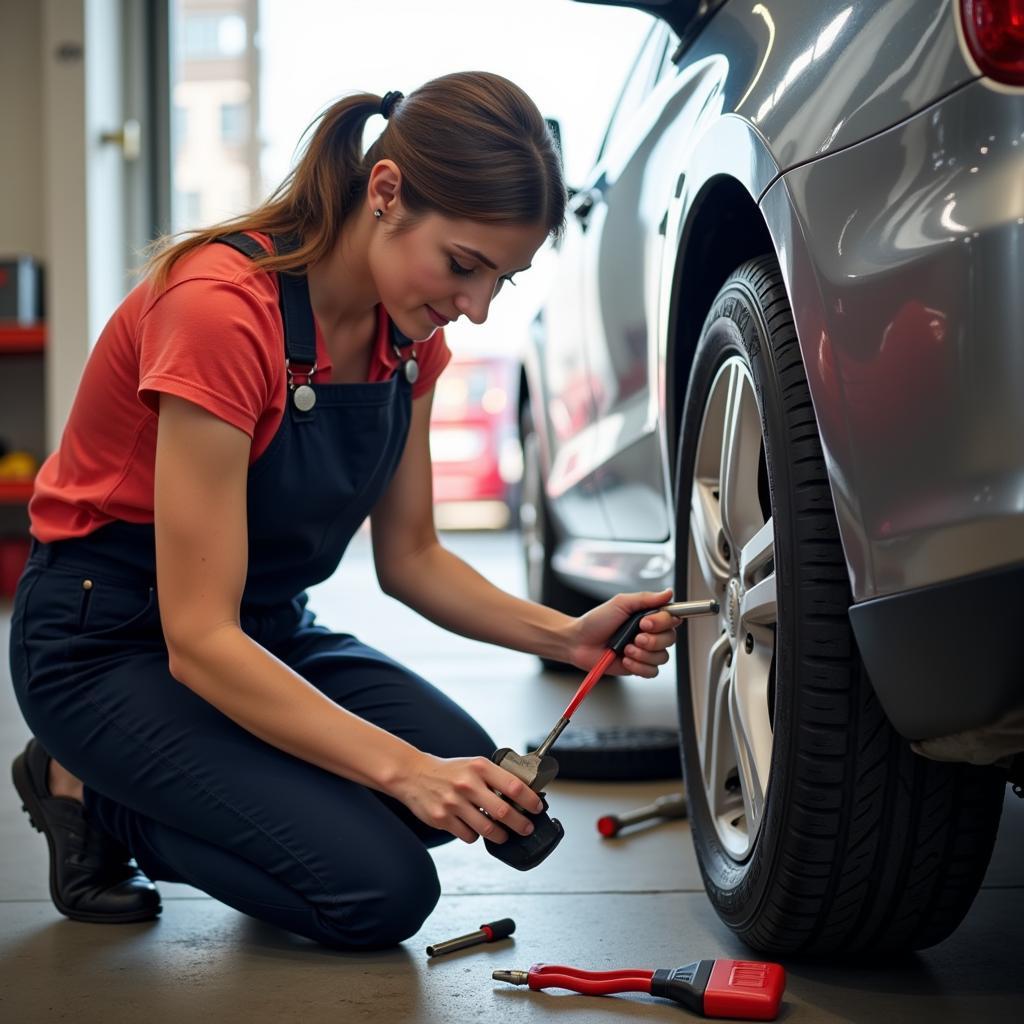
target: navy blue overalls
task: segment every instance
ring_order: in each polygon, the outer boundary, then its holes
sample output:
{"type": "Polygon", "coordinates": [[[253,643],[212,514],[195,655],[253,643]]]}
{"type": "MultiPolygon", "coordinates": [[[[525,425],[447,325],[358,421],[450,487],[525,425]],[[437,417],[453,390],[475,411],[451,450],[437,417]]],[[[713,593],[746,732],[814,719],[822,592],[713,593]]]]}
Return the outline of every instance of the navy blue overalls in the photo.
{"type": "MultiPolygon", "coordinates": [[[[365,948],[392,945],[415,933],[439,899],[439,883],[428,849],[453,837],[424,825],[401,803],[285,753],[250,734],[171,676],[160,622],[153,525],[117,521],[77,540],[35,543],[17,590],[11,628],[11,663],[15,692],[26,721],[48,752],[85,783],[85,806],[92,820],[126,844],[150,879],[187,882],[238,910],[329,945],[365,948]]],[[[496,744],[463,710],[419,676],[348,634],[336,634],[316,623],[304,589],[332,575],[350,539],[391,480],[404,447],[411,417],[411,386],[401,368],[385,383],[312,384],[312,393],[293,386],[279,429],[248,475],[249,565],[241,609],[241,629],[336,703],[429,753],[442,757],[490,755],[496,744]]],[[[310,379],[315,358],[315,328],[305,275],[278,274],[288,371],[310,379]]],[[[252,257],[263,250],[246,235],[220,239],[252,257]]],[[[393,327],[394,343],[409,344],[393,327]]]]}

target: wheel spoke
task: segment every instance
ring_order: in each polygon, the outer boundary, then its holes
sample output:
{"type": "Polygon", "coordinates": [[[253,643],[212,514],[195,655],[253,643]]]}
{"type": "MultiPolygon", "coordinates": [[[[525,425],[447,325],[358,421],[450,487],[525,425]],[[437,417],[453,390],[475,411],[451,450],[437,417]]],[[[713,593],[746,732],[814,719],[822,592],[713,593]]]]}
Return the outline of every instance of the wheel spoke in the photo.
{"type": "Polygon", "coordinates": [[[730,368],[729,393],[725,417],[720,464],[720,492],[722,523],[727,539],[737,551],[755,535],[764,521],[758,493],[758,471],[762,439],[760,419],[752,387],[745,371],[738,364],[730,368]]]}
{"type": "Polygon", "coordinates": [[[695,722],[702,722],[701,755],[704,778],[711,792],[715,793],[724,786],[721,762],[723,751],[723,741],[728,741],[727,698],[729,686],[729,673],[727,661],[730,650],[729,637],[724,633],[710,648],[704,670],[699,678],[704,685],[700,706],[695,708],[695,722]]]}
{"type": "Polygon", "coordinates": [[[740,618],[741,630],[754,625],[773,626],[778,622],[776,591],[776,576],[774,571],[744,593],[740,602],[740,618]]]}
{"type": "Polygon", "coordinates": [[[720,485],[721,455],[730,388],[732,368],[727,364],[720,372],[712,386],[701,427],[697,448],[690,508],[690,538],[708,594],[713,597],[721,597],[730,573],[729,559],[723,554],[723,537],[719,489],[720,485]]]}
{"type": "Polygon", "coordinates": [[[763,631],[765,635],[755,643],[749,654],[742,645],[738,648],[735,663],[735,681],[731,692],[730,718],[740,774],[749,836],[752,840],[763,812],[766,786],[770,770],[772,743],[772,732],[768,712],[768,686],[771,662],[772,634],[768,631],[763,631]]]}
{"type": "Polygon", "coordinates": [[[713,485],[695,480],[692,493],[690,523],[690,536],[704,581],[710,595],[718,597],[723,591],[729,575],[729,565],[721,551],[719,540],[722,528],[719,503],[714,494],[713,485]]]}
{"type": "Polygon", "coordinates": [[[739,561],[740,579],[744,587],[749,587],[755,578],[769,563],[774,562],[774,520],[770,517],[741,549],[739,561]]]}
{"type": "Polygon", "coordinates": [[[727,676],[725,685],[720,688],[714,707],[715,713],[715,724],[706,785],[709,796],[709,809],[715,818],[731,817],[738,801],[734,790],[729,791],[730,778],[734,776],[736,761],[731,738],[730,713],[730,694],[732,689],[727,676]]]}

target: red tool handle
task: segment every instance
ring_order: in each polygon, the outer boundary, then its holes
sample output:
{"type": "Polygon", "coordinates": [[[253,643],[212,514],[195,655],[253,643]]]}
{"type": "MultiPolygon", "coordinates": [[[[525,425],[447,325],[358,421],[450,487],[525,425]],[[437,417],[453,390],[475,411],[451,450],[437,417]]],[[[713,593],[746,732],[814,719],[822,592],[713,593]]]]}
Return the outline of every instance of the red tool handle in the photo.
{"type": "Polygon", "coordinates": [[[528,984],[531,989],[537,991],[547,988],[561,988],[587,995],[605,995],[633,991],[650,993],[653,971],[628,969],[611,971],[589,971],[561,965],[535,964],[528,971],[528,984]]]}
{"type": "Polygon", "coordinates": [[[515,922],[511,919],[507,918],[480,925],[480,931],[484,933],[485,941],[489,942],[496,941],[511,936],[514,932],[516,927],[515,922]]]}
{"type": "MultiPolygon", "coordinates": [[[[692,614],[705,614],[705,609],[687,609],[685,604],[680,606],[664,605],[639,611],[630,616],[609,639],[607,648],[598,661],[589,672],[564,713],[563,718],[568,721],[579,705],[617,656],[622,655],[627,645],[633,642],[641,631],[641,623],[644,618],[667,607],[676,607],[682,612],[692,614]]],[[[707,602],[709,606],[706,612],[718,612],[718,605],[714,602],[707,602]]]]}
{"type": "Polygon", "coordinates": [[[684,617],[692,615],[717,614],[719,610],[718,603],[712,600],[670,604],[642,610],[629,617],[610,638],[605,651],[586,677],[562,716],[562,720],[567,722],[582,701],[618,655],[622,655],[627,645],[635,640],[640,632],[642,620],[649,615],[668,608],[681,622],[684,617]]]}
{"type": "Polygon", "coordinates": [[[616,651],[609,648],[604,652],[585,678],[563,714],[563,719],[570,719],[579,705],[615,659],[617,655],[616,651]]]}
{"type": "MultiPolygon", "coordinates": [[[[534,991],[550,988],[561,988],[587,995],[608,995],[624,992],[640,992],[671,999],[704,1017],[765,1021],[774,1021],[778,1015],[785,986],[785,971],[780,964],[748,961],[704,959],[674,969],[640,970],[588,971],[562,965],[535,964],[526,972],[525,983],[534,991]]],[[[524,984],[521,973],[512,983],[524,984]]]]}

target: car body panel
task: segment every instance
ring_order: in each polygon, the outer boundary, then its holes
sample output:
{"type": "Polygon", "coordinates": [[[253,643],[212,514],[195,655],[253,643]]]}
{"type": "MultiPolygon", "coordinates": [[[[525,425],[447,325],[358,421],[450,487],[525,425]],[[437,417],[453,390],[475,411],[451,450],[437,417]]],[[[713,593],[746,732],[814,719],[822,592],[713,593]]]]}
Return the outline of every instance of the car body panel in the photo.
{"type": "MultiPolygon", "coordinates": [[[[573,293],[583,316],[575,316],[576,327],[582,325],[593,419],[573,450],[578,470],[589,484],[588,494],[601,504],[607,532],[588,534],[579,528],[579,518],[564,522],[567,535],[659,544],[668,540],[672,529],[670,467],[660,423],[666,351],[663,298],[671,292],[662,274],[672,269],[683,217],[703,183],[719,174],[739,171],[755,199],[780,171],[757,132],[739,118],[720,115],[728,64],[719,56],[664,73],[632,116],[628,129],[607,147],[581,194],[593,201],[584,231],[570,217],[568,248],[561,255],[578,275],[575,294],[558,285],[559,299],[545,307],[560,322],[574,319],[566,298],[573,293]]],[[[578,335],[572,327],[561,333],[551,321],[545,324],[544,342],[549,351],[566,349],[578,335]]],[[[555,500],[567,490],[567,481],[554,454],[547,488],[555,500]]]]}
{"type": "Polygon", "coordinates": [[[859,602],[1024,560],[1024,314],[1024,102],[978,80],[900,125],[841,153],[792,170],[773,185],[761,203],[783,266],[828,465],[855,598],[859,602]]]}
{"type": "MultiPolygon", "coordinates": [[[[600,266],[606,274],[617,254],[604,252],[600,243],[607,209],[605,194],[619,174],[609,172],[623,152],[623,138],[629,147],[636,134],[633,115],[642,115],[658,73],[663,70],[670,33],[662,26],[653,26],[643,44],[617,104],[617,115],[602,146],[602,155],[586,183],[572,199],[551,294],[559,299],[548,303],[534,333],[535,354],[526,368],[531,396],[537,395],[533,384],[540,383],[545,401],[534,404],[533,413],[540,437],[549,511],[562,533],[605,539],[615,535],[599,493],[608,479],[608,445],[616,443],[605,414],[610,395],[613,402],[618,392],[609,391],[609,376],[599,357],[604,348],[596,343],[595,335],[601,331],[602,311],[593,304],[600,291],[589,283],[600,266]]],[[[637,308],[643,279],[631,265],[610,268],[616,279],[622,277],[623,288],[615,299],[624,324],[631,324],[644,315],[637,308]]],[[[630,230],[632,246],[643,244],[644,231],[630,230]]],[[[660,494],[664,483],[657,477],[653,482],[660,494]]],[[[664,537],[665,523],[657,524],[664,537]]]]}
{"type": "MultiPolygon", "coordinates": [[[[705,187],[721,174],[739,182],[762,206],[794,300],[805,360],[812,344],[805,336],[812,320],[826,317],[814,272],[801,284],[802,262],[792,249],[798,237],[776,197],[806,177],[815,182],[814,164],[902,122],[916,121],[926,104],[960,89],[979,74],[959,44],[954,7],[920,0],[883,0],[874,4],[726,4],[705,25],[680,62],[651,84],[625,132],[606,146],[584,189],[599,192],[584,231],[571,221],[559,266],[558,299],[545,306],[530,394],[545,396],[544,421],[539,430],[552,512],[566,541],[556,560],[581,588],[603,597],[641,567],[647,579],[671,547],[671,460],[664,427],[671,353],[669,326],[686,296],[685,281],[675,288],[674,271],[705,187]]],[[[865,545],[861,500],[854,500],[845,477],[853,458],[835,429],[825,439],[855,595],[861,600],[930,580],[905,566],[902,575],[892,567],[903,558],[895,544],[880,586],[865,545]]],[[[906,309],[895,329],[914,332],[927,307],[906,309]]],[[[840,194],[819,198],[825,206],[853,209],[840,194]]]]}
{"type": "Polygon", "coordinates": [[[959,46],[955,9],[949,0],[879,0],[873,3],[729,3],[715,15],[683,59],[694,62],[706,55],[727,54],[731,68],[725,96],[725,110],[739,114],[761,133],[779,166],[785,169],[852,144],[888,128],[978,75],[959,46]]]}
{"type": "Polygon", "coordinates": [[[671,26],[677,35],[684,35],[688,39],[692,32],[699,30],[701,24],[711,17],[724,0],[649,0],[638,2],[630,0],[576,0],[578,2],[596,5],[628,7],[639,10],[664,20],[671,26]]]}
{"type": "Polygon", "coordinates": [[[658,406],[650,398],[657,394],[658,350],[651,340],[657,337],[660,268],[663,262],[665,209],[664,196],[676,186],[679,162],[673,147],[693,132],[717,90],[721,69],[709,61],[680,75],[674,67],[652,90],[632,118],[628,130],[614,139],[597,168],[603,187],[587,222],[586,337],[597,423],[598,490],[613,537],[629,541],[664,541],[671,532],[671,516],[666,500],[669,476],[664,465],[658,433],[658,406]]]}

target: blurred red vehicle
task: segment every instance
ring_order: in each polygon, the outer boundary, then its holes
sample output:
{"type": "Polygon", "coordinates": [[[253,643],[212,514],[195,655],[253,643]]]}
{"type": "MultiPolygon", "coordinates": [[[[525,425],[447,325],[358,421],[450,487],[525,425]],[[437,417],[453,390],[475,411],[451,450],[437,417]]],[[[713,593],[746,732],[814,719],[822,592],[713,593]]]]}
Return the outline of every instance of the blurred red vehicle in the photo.
{"type": "Polygon", "coordinates": [[[457,352],[437,382],[432,411],[430,438],[433,467],[433,492],[437,525],[443,528],[472,527],[501,528],[514,523],[517,514],[519,487],[522,476],[522,454],[518,434],[516,407],[518,359],[498,354],[470,354],[457,352]]]}

